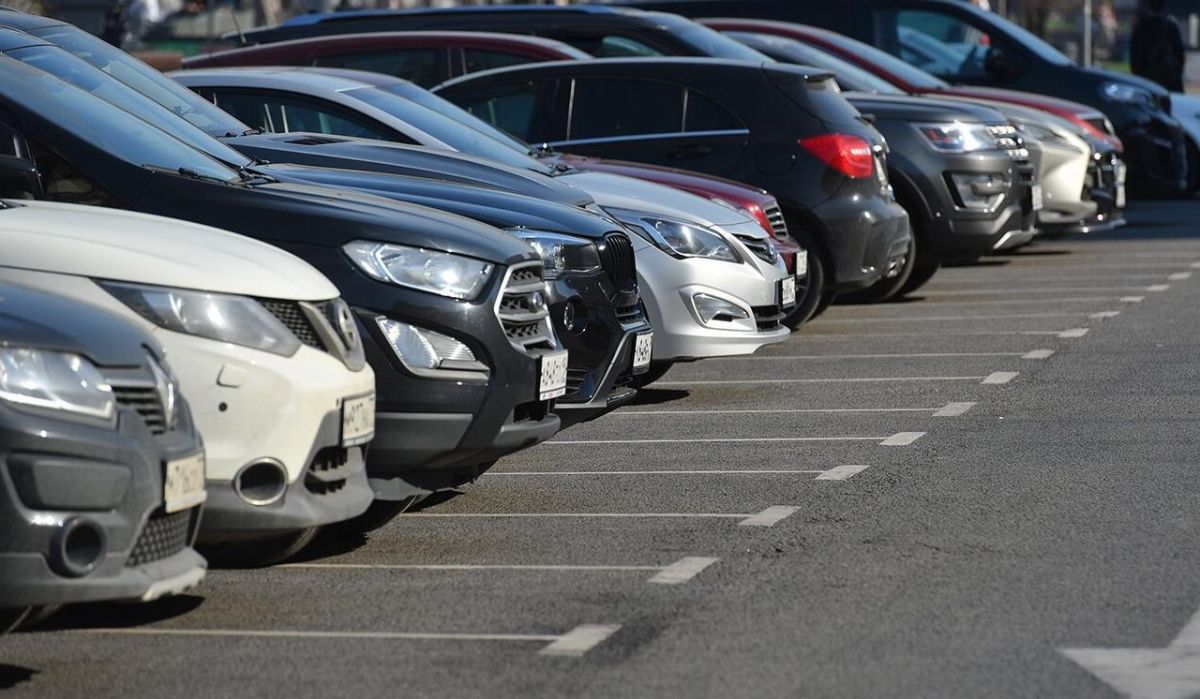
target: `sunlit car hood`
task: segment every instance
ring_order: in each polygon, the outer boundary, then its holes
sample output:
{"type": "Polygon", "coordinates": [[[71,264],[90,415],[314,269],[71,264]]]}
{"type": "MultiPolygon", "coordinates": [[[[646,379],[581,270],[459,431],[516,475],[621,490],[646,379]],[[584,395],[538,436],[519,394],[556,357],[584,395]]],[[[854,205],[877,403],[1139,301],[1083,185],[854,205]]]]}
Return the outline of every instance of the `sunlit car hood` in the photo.
{"type": "Polygon", "coordinates": [[[604,173],[579,171],[563,175],[557,179],[566,180],[575,186],[588,192],[600,206],[645,211],[696,222],[708,226],[731,226],[751,222],[757,229],[759,236],[765,238],[767,234],[760,226],[740,212],[698,196],[676,189],[638,179],[604,173]]]}

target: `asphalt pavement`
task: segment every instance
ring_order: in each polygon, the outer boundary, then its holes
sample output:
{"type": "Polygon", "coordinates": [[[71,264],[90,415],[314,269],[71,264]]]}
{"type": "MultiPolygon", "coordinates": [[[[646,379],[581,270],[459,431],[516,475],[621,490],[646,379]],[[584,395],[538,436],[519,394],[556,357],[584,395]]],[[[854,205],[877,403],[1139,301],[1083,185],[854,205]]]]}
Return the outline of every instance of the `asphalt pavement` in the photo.
{"type": "Polygon", "coordinates": [[[213,570],[197,593],[144,606],[96,605],[68,609],[39,629],[0,638],[0,687],[13,697],[396,697],[649,697],[1111,697],[1188,697],[1200,692],[1200,530],[1197,518],[1200,374],[1200,242],[1195,203],[1135,203],[1124,230],[1088,237],[1041,241],[1020,252],[942,271],[912,302],[834,308],[788,341],[753,355],[678,366],[636,403],[502,462],[478,482],[360,539],[326,537],[304,560],[267,570],[213,570]]]}

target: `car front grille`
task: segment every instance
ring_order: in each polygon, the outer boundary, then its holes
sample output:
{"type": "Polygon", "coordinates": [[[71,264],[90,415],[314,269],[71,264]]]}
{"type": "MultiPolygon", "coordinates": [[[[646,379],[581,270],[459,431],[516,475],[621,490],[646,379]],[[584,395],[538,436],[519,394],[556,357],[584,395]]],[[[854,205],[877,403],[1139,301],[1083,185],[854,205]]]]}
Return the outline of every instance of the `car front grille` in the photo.
{"type": "Polygon", "coordinates": [[[785,314],[779,305],[769,305],[752,307],[758,329],[761,331],[767,331],[776,329],[780,327],[785,317],[785,314]]]}
{"type": "Polygon", "coordinates": [[[542,264],[538,262],[515,267],[511,270],[496,307],[496,312],[506,335],[512,344],[524,350],[539,349],[553,349],[555,344],[552,330],[549,321],[549,312],[546,299],[542,264]]]}
{"type": "Polygon", "coordinates": [[[641,302],[635,305],[619,307],[615,309],[616,316],[619,322],[623,325],[639,324],[645,321],[645,313],[641,302]]]}
{"type": "Polygon", "coordinates": [[[162,435],[167,431],[166,417],[160,396],[155,386],[137,385],[128,384],[124,385],[113,383],[111,387],[115,399],[118,405],[130,408],[139,414],[151,433],[157,436],[162,435]]]}
{"type": "Polygon", "coordinates": [[[325,352],[326,348],[308,317],[298,303],[293,301],[267,300],[260,300],[260,303],[288,328],[303,344],[325,352]]]}
{"type": "Polygon", "coordinates": [[[764,239],[759,239],[752,237],[739,235],[738,238],[754,255],[770,264],[774,265],[778,259],[778,251],[764,239]]]}
{"type": "Polygon", "coordinates": [[[628,292],[636,288],[636,273],[635,258],[632,243],[626,234],[617,232],[606,234],[603,240],[598,246],[598,251],[602,266],[610,279],[618,291],[628,292]]]}
{"type": "Polygon", "coordinates": [[[785,218],[778,204],[773,204],[765,208],[764,212],[775,236],[780,239],[789,239],[789,234],[785,218]]]}
{"type": "Polygon", "coordinates": [[[150,517],[137,540],[129,557],[126,562],[126,567],[134,567],[171,557],[188,547],[192,526],[192,517],[200,508],[194,507],[187,510],[169,514],[157,512],[150,517]]]}
{"type": "Polygon", "coordinates": [[[572,368],[568,368],[567,373],[567,380],[566,391],[568,396],[576,393],[581,389],[583,384],[588,377],[589,369],[572,368]]]}

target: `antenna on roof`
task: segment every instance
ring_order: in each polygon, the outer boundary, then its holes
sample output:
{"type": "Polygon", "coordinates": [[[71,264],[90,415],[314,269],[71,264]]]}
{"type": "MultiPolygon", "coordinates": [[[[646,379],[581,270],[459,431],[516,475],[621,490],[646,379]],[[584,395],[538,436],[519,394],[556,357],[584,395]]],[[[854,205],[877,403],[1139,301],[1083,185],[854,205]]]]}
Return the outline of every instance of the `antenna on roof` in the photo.
{"type": "Polygon", "coordinates": [[[248,45],[239,21],[237,7],[234,2],[230,2],[228,6],[230,9],[236,33],[238,38],[239,46],[243,47],[247,47],[248,45]]]}

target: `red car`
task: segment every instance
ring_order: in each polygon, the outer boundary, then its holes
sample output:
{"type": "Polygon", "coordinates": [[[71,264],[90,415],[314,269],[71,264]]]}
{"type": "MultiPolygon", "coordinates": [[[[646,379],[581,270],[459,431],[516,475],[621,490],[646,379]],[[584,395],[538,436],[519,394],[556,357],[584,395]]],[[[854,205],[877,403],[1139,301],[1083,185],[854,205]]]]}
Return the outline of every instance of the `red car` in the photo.
{"type": "Polygon", "coordinates": [[[990,100],[1015,104],[1040,110],[1068,120],[1092,136],[1111,143],[1120,153],[1122,146],[1111,123],[1101,112],[1087,105],[1037,94],[1002,89],[949,84],[877,48],[838,33],[805,25],[776,21],[733,18],[709,18],[696,21],[718,31],[744,31],[792,38],[826,50],[867,70],[907,92],[914,94],[931,94],[990,100]]]}
{"type": "MultiPolygon", "coordinates": [[[[417,31],[325,36],[252,46],[188,58],[183,63],[184,69],[243,66],[304,65],[344,68],[383,73],[412,81],[426,88],[467,73],[523,63],[591,58],[588,54],[565,43],[540,37],[478,32],[446,31],[417,31]]],[[[774,236],[790,272],[796,272],[795,257],[800,248],[789,235],[778,203],[770,193],[733,181],[685,171],[634,163],[557,154],[541,155],[541,160],[558,162],[580,170],[604,172],[637,178],[681,189],[743,211],[774,236]]]]}

